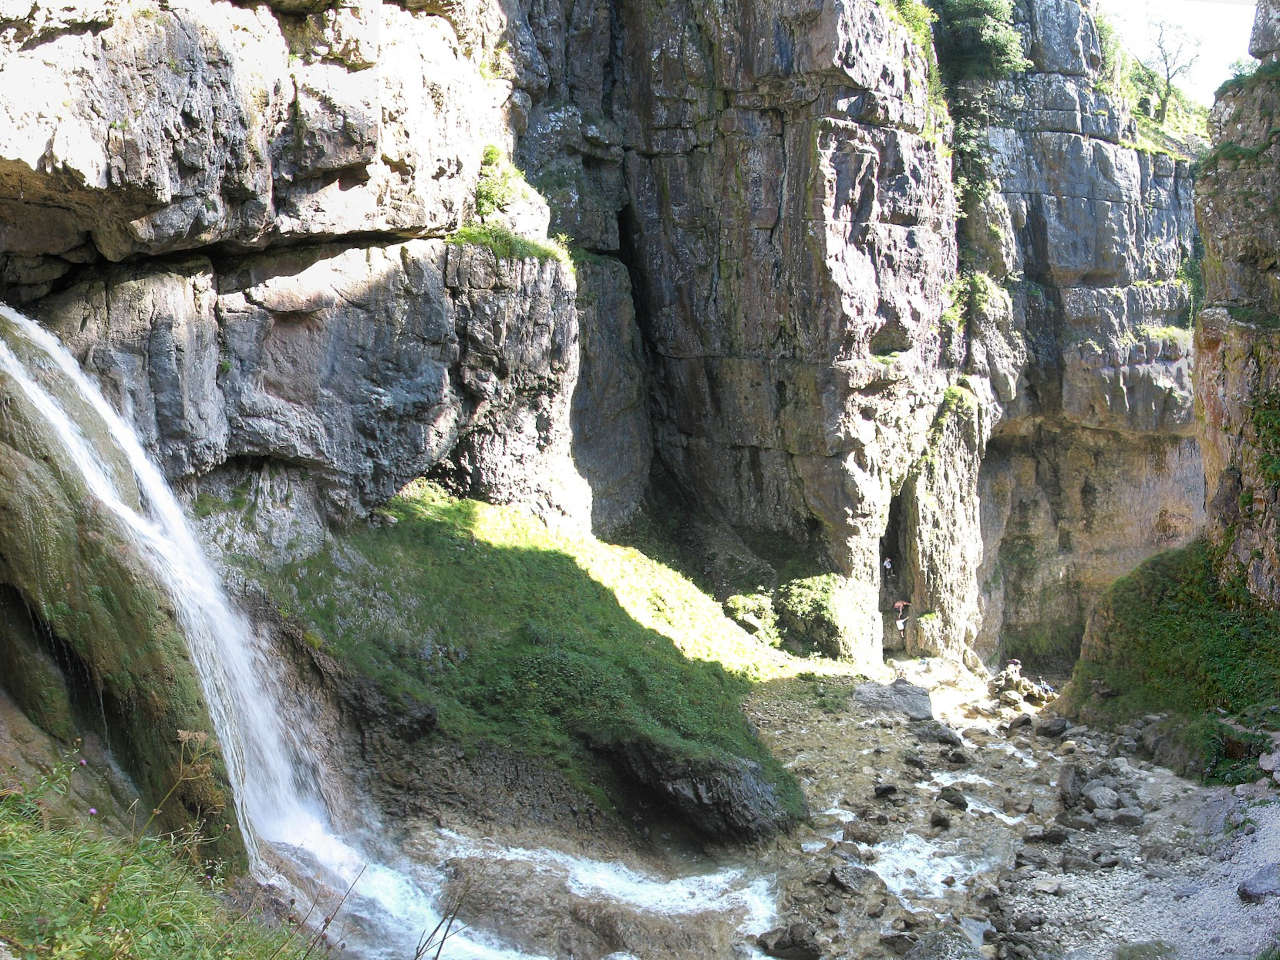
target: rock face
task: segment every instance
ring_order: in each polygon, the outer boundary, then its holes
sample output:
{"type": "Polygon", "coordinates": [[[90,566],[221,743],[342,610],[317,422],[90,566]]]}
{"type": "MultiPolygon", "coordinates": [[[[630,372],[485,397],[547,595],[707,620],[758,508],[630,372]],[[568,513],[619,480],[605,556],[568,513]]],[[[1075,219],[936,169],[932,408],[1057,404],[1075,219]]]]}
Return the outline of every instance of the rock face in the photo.
{"type": "Polygon", "coordinates": [[[840,613],[828,653],[877,660],[885,644],[916,653],[993,657],[1003,643],[1043,651],[1070,647],[1098,588],[1155,550],[1183,542],[1203,517],[1203,483],[1191,428],[1190,353],[1176,323],[1188,306],[1176,275],[1192,246],[1188,168],[1130,148],[1128,122],[1094,86],[1100,55],[1091,14],[1075,0],[1025,0],[1015,6],[1033,68],[994,90],[987,139],[992,188],[964,224],[966,287],[956,286],[958,239],[946,125],[931,97],[926,57],[878,2],[655,4],[411,3],[84,3],[46,4],[0,25],[0,292],[60,332],[130,415],[168,475],[189,492],[239,502],[267,492],[262,519],[282,557],[306,552],[330,524],[362,517],[406,480],[429,472],[464,494],[527,504],[545,517],[607,529],[627,520],[645,495],[652,463],[726,540],[821,559],[840,613]],[[533,183],[485,222],[489,245],[444,240],[475,215],[487,146],[513,157],[533,183]],[[573,266],[552,256],[498,257],[501,227],[539,238],[564,230],[579,250],[573,266]],[[895,600],[911,601],[901,634],[891,608],[895,600]]]}
{"type": "MultiPolygon", "coordinates": [[[[223,3],[129,9],[110,3],[44,10],[2,35],[8,49],[0,72],[7,88],[41,91],[3,104],[6,127],[0,155],[0,276],[6,297],[31,303],[115,389],[171,477],[223,490],[269,467],[306,469],[298,501],[329,520],[361,516],[405,481],[437,466],[461,490],[606,527],[632,514],[648,475],[650,443],[630,286],[617,263],[583,269],[584,311],[592,350],[581,385],[575,271],[556,262],[500,260],[484,249],[393,242],[406,236],[444,236],[469,214],[485,145],[510,151],[529,97],[516,83],[545,86],[546,66],[522,18],[503,27],[497,9],[456,9],[447,17],[366,1],[334,8],[316,5],[245,8],[223,3]],[[109,261],[199,250],[191,259],[111,267],[109,261]],[[249,249],[296,245],[254,256],[249,249]]],[[[546,205],[532,192],[503,217],[525,231],[547,226],[546,205]]]]}
{"type": "MultiPolygon", "coordinates": [[[[1273,281],[1280,215],[1271,200],[1271,187],[1280,159],[1269,118],[1280,98],[1280,87],[1265,68],[1252,78],[1226,87],[1210,115],[1214,149],[1205,162],[1196,207],[1207,242],[1206,308],[1197,323],[1197,406],[1203,422],[1202,440],[1209,491],[1211,541],[1222,553],[1224,574],[1241,574],[1251,594],[1271,606],[1280,603],[1280,553],[1277,548],[1280,435],[1280,381],[1275,360],[1280,353],[1280,296],[1273,281]]],[[[1251,47],[1270,66],[1280,51],[1280,8],[1271,2],[1260,2],[1251,47]]]]}
{"type": "Polygon", "coordinates": [[[1088,611],[1103,587],[1156,551],[1184,544],[1204,519],[1201,466],[1194,433],[1188,291],[1178,272],[1192,257],[1191,177],[1187,163],[1130,148],[1129,121],[1094,84],[1101,57],[1092,17],[1076,0],[1049,0],[1022,5],[1033,71],[1002,86],[987,133],[995,187],[969,225],[974,263],[1008,293],[990,297],[970,341],[967,370],[986,382],[978,397],[995,399],[977,420],[990,432],[976,482],[983,550],[976,574],[979,608],[974,640],[985,656],[1002,642],[1007,654],[1073,656],[1088,611]]]}

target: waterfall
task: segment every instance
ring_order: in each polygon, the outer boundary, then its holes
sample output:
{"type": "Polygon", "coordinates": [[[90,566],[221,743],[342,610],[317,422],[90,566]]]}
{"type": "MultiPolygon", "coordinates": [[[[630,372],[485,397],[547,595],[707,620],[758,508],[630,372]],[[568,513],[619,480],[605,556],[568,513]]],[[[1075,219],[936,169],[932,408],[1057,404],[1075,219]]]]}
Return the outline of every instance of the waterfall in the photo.
{"type": "MultiPolygon", "coordinates": [[[[138,549],[175,606],[224,756],[253,877],[288,894],[312,885],[339,892],[359,880],[344,909],[360,917],[360,956],[410,958],[422,932],[433,929],[440,917],[433,892],[442,883],[438,870],[400,858],[392,865],[380,862],[367,843],[336,830],[316,783],[333,778],[305,741],[283,722],[269,679],[273,674],[269,658],[245,616],[230,602],[165,479],[148,458],[133,429],[111,406],[56,337],[22,314],[0,303],[0,373],[12,380],[53,431],[90,495],[119,522],[120,530],[138,549]],[[69,387],[84,409],[99,421],[89,433],[107,436],[134,473],[143,509],[132,508],[104,458],[57,397],[69,387]]],[[[758,931],[774,916],[767,880],[741,882],[741,870],[709,875],[692,884],[641,877],[618,865],[558,856],[550,851],[511,851],[494,845],[486,851],[496,859],[553,861],[577,887],[598,896],[668,914],[700,909],[745,911],[758,931]]],[[[529,957],[471,930],[449,939],[450,960],[518,960],[529,957]]],[[[468,840],[440,835],[456,849],[468,849],[468,840]]]]}

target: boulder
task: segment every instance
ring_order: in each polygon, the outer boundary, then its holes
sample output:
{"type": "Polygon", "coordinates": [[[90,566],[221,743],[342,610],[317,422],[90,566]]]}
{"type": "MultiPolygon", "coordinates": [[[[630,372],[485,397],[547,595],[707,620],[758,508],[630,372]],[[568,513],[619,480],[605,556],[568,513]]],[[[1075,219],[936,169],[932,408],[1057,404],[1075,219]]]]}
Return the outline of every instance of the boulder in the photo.
{"type": "Polygon", "coordinates": [[[757,944],[766,955],[783,960],[821,960],[822,953],[817,943],[815,930],[809,924],[795,923],[785,927],[779,927],[760,935],[757,939],[757,944]]]}
{"type": "Polygon", "coordinates": [[[1082,791],[1082,799],[1087,809],[1094,812],[1117,810],[1120,806],[1120,797],[1116,791],[1108,787],[1098,784],[1092,784],[1085,787],[1082,791]]]}
{"type": "Polygon", "coordinates": [[[871,682],[859,684],[854,689],[854,697],[858,702],[871,709],[882,712],[902,714],[913,720],[933,720],[933,712],[930,693],[925,689],[900,678],[887,685],[871,682]]]}
{"type": "Polygon", "coordinates": [[[1250,903],[1260,903],[1270,897],[1280,896],[1280,864],[1269,864],[1260,869],[1239,884],[1237,892],[1241,900],[1250,903]]]}
{"type": "Polygon", "coordinates": [[[619,772],[653,794],[694,827],[706,835],[727,840],[749,840],[777,833],[791,825],[797,818],[787,808],[773,783],[766,779],[759,764],[741,757],[709,757],[695,758],[678,756],[658,743],[647,740],[632,740],[620,743],[599,745],[599,749],[611,760],[619,772]]]}

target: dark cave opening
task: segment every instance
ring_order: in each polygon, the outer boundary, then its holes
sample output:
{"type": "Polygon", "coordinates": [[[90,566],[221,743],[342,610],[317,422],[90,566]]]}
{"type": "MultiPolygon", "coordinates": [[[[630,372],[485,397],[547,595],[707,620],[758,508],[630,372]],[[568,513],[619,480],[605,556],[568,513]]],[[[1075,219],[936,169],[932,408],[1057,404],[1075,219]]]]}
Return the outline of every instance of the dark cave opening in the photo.
{"type": "Polygon", "coordinates": [[[886,655],[903,650],[905,646],[905,622],[909,622],[912,578],[907,564],[908,552],[905,540],[906,524],[904,518],[904,494],[900,492],[892,497],[885,531],[880,540],[879,571],[879,606],[884,622],[884,650],[886,655]]]}

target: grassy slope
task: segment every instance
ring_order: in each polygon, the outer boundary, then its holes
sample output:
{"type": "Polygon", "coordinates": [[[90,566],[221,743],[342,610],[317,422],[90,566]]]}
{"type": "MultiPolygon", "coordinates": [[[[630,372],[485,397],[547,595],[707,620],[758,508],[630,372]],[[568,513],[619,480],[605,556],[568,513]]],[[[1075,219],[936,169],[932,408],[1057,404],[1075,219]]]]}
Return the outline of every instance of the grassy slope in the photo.
{"type": "Polygon", "coordinates": [[[141,960],[269,960],[296,960],[303,955],[309,936],[298,935],[289,943],[286,932],[269,930],[248,918],[231,914],[215,893],[217,880],[208,880],[177,857],[186,849],[152,837],[137,844],[106,836],[92,824],[44,819],[38,806],[19,794],[0,797],[0,942],[7,942],[19,960],[69,957],[141,960]]]}
{"type": "Polygon", "coordinates": [[[1216,779],[1246,779],[1257,774],[1249,763],[1233,764],[1219,754],[1223,732],[1216,721],[1202,718],[1227,715],[1249,728],[1270,727],[1279,715],[1269,709],[1280,697],[1280,612],[1265,609],[1250,600],[1242,585],[1217,579],[1212,551],[1206,542],[1200,540],[1183,549],[1158,555],[1115,583],[1100,603],[1092,627],[1097,640],[1088,644],[1067,695],[1072,704],[1082,704],[1097,680],[1117,695],[1089,703],[1089,708],[1115,720],[1152,711],[1171,712],[1195,719],[1183,727],[1188,743],[1206,754],[1207,768],[1216,779]]]}
{"type": "Polygon", "coordinates": [[[725,617],[719,605],[678,573],[634,549],[558,533],[516,509],[453,499],[431,484],[418,481],[383,509],[395,524],[360,528],[331,538],[320,555],[273,572],[252,569],[284,611],[309,625],[312,640],[371,678],[396,699],[435,704],[443,731],[462,741],[493,740],[554,764],[584,788],[602,784],[591,745],[644,737],[687,756],[736,755],[760,761],[790,807],[800,810],[800,790],[754,735],[739,708],[752,683],[812,666],[792,660],[753,639],[725,617]]]}

